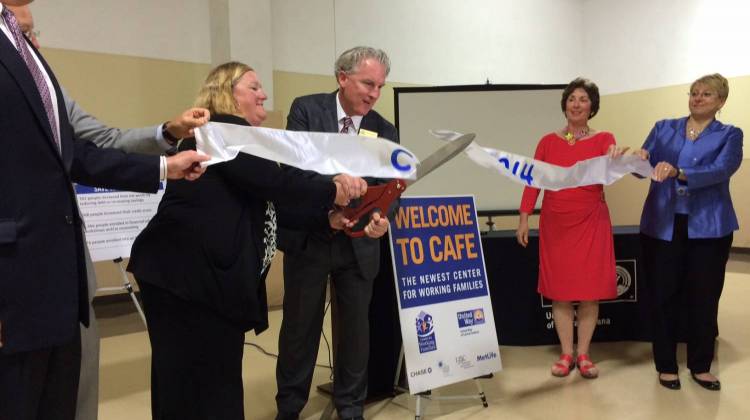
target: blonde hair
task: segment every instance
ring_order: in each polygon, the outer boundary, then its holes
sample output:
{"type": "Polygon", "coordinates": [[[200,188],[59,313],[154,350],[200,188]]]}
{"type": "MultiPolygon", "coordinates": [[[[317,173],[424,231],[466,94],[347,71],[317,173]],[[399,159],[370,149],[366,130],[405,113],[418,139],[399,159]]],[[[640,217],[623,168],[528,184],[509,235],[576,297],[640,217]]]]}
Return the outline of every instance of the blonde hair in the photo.
{"type": "Polygon", "coordinates": [[[724,101],[727,99],[729,91],[728,80],[719,73],[715,73],[713,74],[705,75],[697,79],[691,84],[690,89],[691,93],[697,84],[704,84],[708,86],[712,89],[716,91],[718,96],[720,100],[724,101]]]}
{"type": "Polygon", "coordinates": [[[227,62],[216,67],[208,74],[201,88],[193,106],[206,108],[213,114],[222,114],[241,115],[233,94],[233,89],[238,80],[248,71],[255,71],[252,67],[240,62],[227,62]]]}

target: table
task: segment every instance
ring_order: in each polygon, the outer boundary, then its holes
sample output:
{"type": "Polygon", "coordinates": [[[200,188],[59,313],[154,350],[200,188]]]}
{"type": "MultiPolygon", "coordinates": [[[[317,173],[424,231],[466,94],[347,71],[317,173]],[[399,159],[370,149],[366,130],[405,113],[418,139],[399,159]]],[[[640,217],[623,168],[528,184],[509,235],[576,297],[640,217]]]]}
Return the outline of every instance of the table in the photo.
{"type": "MultiPolygon", "coordinates": [[[[484,254],[498,337],[501,345],[533,345],[558,343],[552,316],[551,303],[536,292],[539,261],[538,254],[538,231],[532,229],[526,249],[517,244],[514,231],[497,231],[484,234],[482,240],[484,254]]],[[[648,341],[650,337],[648,295],[643,291],[646,286],[641,262],[638,226],[614,227],[614,241],[618,290],[618,297],[609,301],[602,301],[600,305],[599,322],[592,341],[620,341],[625,340],[648,341]]]]}

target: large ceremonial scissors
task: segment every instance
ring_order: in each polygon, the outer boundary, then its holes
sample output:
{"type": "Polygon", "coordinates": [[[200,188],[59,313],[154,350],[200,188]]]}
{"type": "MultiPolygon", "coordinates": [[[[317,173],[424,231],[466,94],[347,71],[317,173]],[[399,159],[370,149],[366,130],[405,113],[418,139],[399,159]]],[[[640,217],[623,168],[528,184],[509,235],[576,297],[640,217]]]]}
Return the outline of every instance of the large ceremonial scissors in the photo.
{"type": "MultiPolygon", "coordinates": [[[[374,186],[369,186],[365,195],[358,199],[359,203],[356,207],[347,207],[343,209],[343,215],[350,220],[357,220],[366,215],[373,210],[379,210],[386,213],[393,202],[403,194],[407,187],[407,182],[402,179],[393,179],[387,183],[374,186]]],[[[461,136],[438,149],[417,165],[416,178],[408,182],[413,184],[466,149],[476,136],[472,132],[461,136]]],[[[354,231],[347,227],[344,230],[348,236],[354,238],[363,237],[365,234],[363,230],[354,231]]]]}

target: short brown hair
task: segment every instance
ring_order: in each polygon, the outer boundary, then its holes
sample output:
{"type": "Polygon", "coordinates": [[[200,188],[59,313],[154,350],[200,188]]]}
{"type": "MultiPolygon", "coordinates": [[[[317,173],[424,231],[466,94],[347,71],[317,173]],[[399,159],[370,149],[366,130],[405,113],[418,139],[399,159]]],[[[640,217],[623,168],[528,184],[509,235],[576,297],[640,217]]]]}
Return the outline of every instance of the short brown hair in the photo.
{"type": "Polygon", "coordinates": [[[201,88],[195,101],[194,106],[208,109],[211,114],[224,114],[239,115],[240,113],[235,99],[233,95],[233,88],[239,79],[248,71],[255,71],[252,67],[240,62],[228,62],[218,66],[211,71],[206,78],[201,88]]]}
{"type": "Polygon", "coordinates": [[[578,77],[569,83],[562,93],[561,106],[563,113],[565,113],[567,101],[569,97],[576,89],[581,88],[586,91],[591,102],[591,108],[589,118],[593,118],[598,112],[600,104],[600,98],[598,86],[593,82],[588,79],[578,77]]]}
{"type": "Polygon", "coordinates": [[[715,73],[713,74],[705,75],[697,79],[691,84],[690,89],[691,93],[697,84],[704,84],[708,86],[716,91],[719,98],[723,101],[727,99],[729,91],[728,80],[719,73],[715,73]]]}

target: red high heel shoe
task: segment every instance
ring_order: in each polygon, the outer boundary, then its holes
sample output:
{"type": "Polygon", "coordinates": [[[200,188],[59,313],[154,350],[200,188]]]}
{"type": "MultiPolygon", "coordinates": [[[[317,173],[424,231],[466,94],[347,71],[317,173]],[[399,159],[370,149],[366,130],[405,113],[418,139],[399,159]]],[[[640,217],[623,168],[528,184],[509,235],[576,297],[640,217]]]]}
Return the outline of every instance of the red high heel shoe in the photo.
{"type": "Polygon", "coordinates": [[[576,359],[576,364],[582,377],[588,379],[592,379],[597,378],[599,373],[598,369],[587,354],[579,354],[576,359]],[[582,362],[589,362],[583,365],[582,362]]]}
{"type": "Polygon", "coordinates": [[[564,377],[568,376],[571,370],[575,368],[575,365],[573,361],[573,356],[570,354],[561,354],[558,360],[553,365],[551,370],[551,374],[556,377],[564,377]]]}

